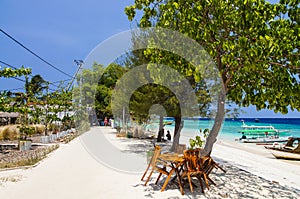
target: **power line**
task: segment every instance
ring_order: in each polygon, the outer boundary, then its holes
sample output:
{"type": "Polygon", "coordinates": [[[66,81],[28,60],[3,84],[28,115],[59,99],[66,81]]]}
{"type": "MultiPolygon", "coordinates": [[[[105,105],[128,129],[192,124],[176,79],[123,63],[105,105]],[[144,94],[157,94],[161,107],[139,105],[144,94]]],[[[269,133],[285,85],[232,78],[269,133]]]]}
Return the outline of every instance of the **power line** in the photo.
{"type": "MultiPolygon", "coordinates": [[[[66,82],[71,80],[73,79],[64,79],[66,80],[61,80],[53,82],[49,82],[49,84],[53,84],[54,86],[55,83],[59,83],[66,82]]],[[[58,87],[58,86],[57,85],[57,87],[58,87]]]]}
{"type": "MultiPolygon", "coordinates": [[[[65,79],[67,80],[63,80],[52,82],[50,82],[48,83],[58,88],[60,86],[55,85],[55,83],[66,82],[64,81],[69,81],[72,79],[65,79]]],[[[18,68],[9,64],[5,62],[0,60],[0,64],[1,63],[5,65],[14,69],[18,70],[18,68]]],[[[17,79],[24,82],[25,82],[25,80],[17,79]]],[[[33,75],[29,74],[30,77],[33,77],[33,75]]],[[[16,79],[18,78],[12,77],[16,79]]]]}
{"type": "MultiPolygon", "coordinates": [[[[71,87],[71,86],[73,83],[73,82],[75,79],[79,71],[83,65],[85,63],[81,60],[74,60],[74,61],[78,67],[76,72],[69,83],[67,88],[67,92],[71,87]]],[[[80,81],[82,81],[82,78],[80,78],[80,81]]]]}
{"type": "Polygon", "coordinates": [[[7,33],[1,29],[0,30],[0,31],[15,42],[25,49],[39,59],[48,65],[60,72],[72,78],[72,76],[66,73],[53,65],[45,60],[25,46],[21,43],[15,39],[7,33]]]}
{"type": "Polygon", "coordinates": [[[26,83],[26,81],[22,79],[15,77],[11,77],[15,79],[26,83]]]}
{"type": "MultiPolygon", "coordinates": [[[[17,70],[17,68],[10,65],[2,61],[0,61],[0,63],[5,64],[7,66],[8,66],[17,70]]],[[[15,77],[11,77],[15,79],[26,83],[26,81],[22,79],[15,77]]]]}
{"type": "Polygon", "coordinates": [[[7,62],[0,61],[0,63],[1,63],[9,67],[13,68],[17,70],[18,68],[15,67],[11,65],[6,63],[7,62]]]}
{"type": "Polygon", "coordinates": [[[4,89],[0,90],[0,92],[5,91],[9,91],[20,90],[24,89],[23,86],[22,88],[18,88],[10,89],[4,89]]]}
{"type": "MultiPolygon", "coordinates": [[[[71,80],[73,79],[64,79],[66,80],[61,80],[53,82],[48,82],[49,84],[54,86],[58,88],[60,87],[54,84],[57,83],[66,82],[71,80]]],[[[1,63],[5,65],[14,69],[18,70],[18,68],[9,64],[5,62],[0,60],[0,64],[1,63]]],[[[16,90],[20,90],[25,88],[15,88],[13,89],[4,89],[0,90],[0,92],[3,91],[10,90],[8,91],[16,90]]],[[[21,79],[16,77],[11,77],[19,81],[26,83],[26,80],[21,79]]],[[[50,88],[48,89],[54,92],[58,91],[50,88]]],[[[29,76],[33,77],[33,75],[29,74],[29,76]]]]}
{"type": "MultiPolygon", "coordinates": [[[[19,90],[24,90],[24,88],[15,88],[11,89],[1,89],[0,92],[4,91],[8,91],[19,90]]],[[[58,91],[50,88],[48,89],[54,92],[58,91]]]]}
{"type": "MultiPolygon", "coordinates": [[[[19,69],[11,65],[6,63],[7,62],[0,61],[0,63],[4,64],[5,65],[14,69],[18,70],[19,69]]],[[[26,81],[22,79],[15,77],[11,77],[15,79],[26,83],[26,81]]],[[[30,75],[31,77],[33,76],[31,75],[30,75]]]]}

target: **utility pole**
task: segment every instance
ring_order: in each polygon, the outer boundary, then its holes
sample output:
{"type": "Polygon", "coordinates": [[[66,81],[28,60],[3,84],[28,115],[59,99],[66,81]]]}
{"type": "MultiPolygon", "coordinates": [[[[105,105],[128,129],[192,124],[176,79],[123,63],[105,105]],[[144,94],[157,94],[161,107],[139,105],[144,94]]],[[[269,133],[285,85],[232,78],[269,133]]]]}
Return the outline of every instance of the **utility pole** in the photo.
{"type": "MultiPolygon", "coordinates": [[[[82,104],[82,72],[80,75],[79,85],[80,93],[79,105],[81,108],[82,104]]],[[[74,61],[78,67],[78,71],[77,69],[75,76],[74,77],[74,79],[81,68],[84,62],[81,60],[74,60],[74,61]]]]}
{"type": "MultiPolygon", "coordinates": [[[[72,78],[66,90],[68,91],[72,85],[74,80],[75,79],[77,75],[84,63],[83,60],[74,60],[74,61],[77,66],[78,67],[76,72],[72,78]]],[[[81,77],[80,82],[82,79],[81,77]]],[[[82,83],[81,81],[80,83],[82,83]]]]}

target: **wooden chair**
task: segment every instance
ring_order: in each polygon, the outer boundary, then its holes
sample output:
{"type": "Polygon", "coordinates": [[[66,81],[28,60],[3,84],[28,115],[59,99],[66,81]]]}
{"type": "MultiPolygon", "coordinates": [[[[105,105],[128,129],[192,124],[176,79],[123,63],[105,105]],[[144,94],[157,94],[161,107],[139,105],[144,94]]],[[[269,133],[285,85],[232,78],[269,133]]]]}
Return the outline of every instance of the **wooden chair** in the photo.
{"type": "MultiPolygon", "coordinates": [[[[212,171],[214,168],[219,169],[221,169],[225,174],[226,172],[226,170],[225,170],[218,164],[209,156],[204,156],[200,158],[201,163],[203,172],[205,173],[206,177],[210,182],[216,186],[216,184],[209,176],[212,171]]],[[[209,189],[209,187],[207,184],[207,188],[209,189]]]]}
{"type": "Polygon", "coordinates": [[[161,147],[159,146],[155,146],[155,151],[154,149],[153,155],[141,179],[142,180],[143,180],[147,173],[150,167],[152,168],[152,169],[144,185],[146,186],[152,175],[154,171],[160,172],[159,173],[159,175],[155,183],[156,184],[157,184],[162,174],[169,175],[169,173],[166,168],[166,164],[165,166],[162,162],[160,162],[158,158],[161,153],[161,147]]]}
{"type": "Polygon", "coordinates": [[[185,164],[185,168],[181,175],[181,179],[187,178],[188,180],[191,192],[193,192],[193,188],[192,177],[196,177],[199,181],[202,191],[202,193],[204,193],[204,189],[201,178],[203,178],[206,185],[208,188],[208,181],[206,175],[207,174],[203,171],[200,159],[200,149],[191,149],[189,150],[185,150],[184,153],[184,157],[186,161],[185,164]]]}

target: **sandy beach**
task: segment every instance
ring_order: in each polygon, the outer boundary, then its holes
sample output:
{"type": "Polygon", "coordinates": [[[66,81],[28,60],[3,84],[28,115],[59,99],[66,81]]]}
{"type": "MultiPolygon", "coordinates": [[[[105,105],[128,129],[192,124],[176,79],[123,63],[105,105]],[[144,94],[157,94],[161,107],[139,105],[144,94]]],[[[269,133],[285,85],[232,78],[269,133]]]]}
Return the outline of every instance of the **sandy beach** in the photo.
{"type": "Polygon", "coordinates": [[[300,163],[278,160],[260,146],[227,142],[219,140],[213,150],[212,157],[228,172],[224,174],[221,170],[215,170],[211,175],[218,186],[211,185],[209,190],[205,189],[205,196],[198,186],[192,194],[186,184],[185,189],[185,195],[182,196],[176,184],[170,183],[164,192],[160,191],[163,181],[161,179],[158,185],[154,184],[157,174],[153,175],[153,179],[145,187],[140,179],[147,165],[146,151],[152,147],[150,140],[140,140],[116,137],[114,128],[94,127],[89,131],[67,144],[61,144],[60,148],[50,154],[36,166],[28,169],[4,170],[0,172],[0,198],[12,199],[23,198],[54,198],[58,199],[104,198],[300,198],[300,163]]]}

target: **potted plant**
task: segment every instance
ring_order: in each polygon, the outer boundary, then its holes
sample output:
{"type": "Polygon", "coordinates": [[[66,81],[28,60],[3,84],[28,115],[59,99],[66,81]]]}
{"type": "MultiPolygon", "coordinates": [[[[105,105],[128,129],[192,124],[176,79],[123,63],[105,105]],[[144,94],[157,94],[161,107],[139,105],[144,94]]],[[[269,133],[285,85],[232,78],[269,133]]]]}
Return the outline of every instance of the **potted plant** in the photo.
{"type": "Polygon", "coordinates": [[[30,127],[29,125],[20,125],[22,126],[18,126],[20,132],[19,149],[20,151],[24,151],[32,149],[31,148],[32,140],[28,139],[28,137],[29,137],[33,134],[35,130],[34,127],[30,127]]]}
{"type": "Polygon", "coordinates": [[[119,127],[118,125],[116,128],[118,135],[120,133],[121,129],[120,125],[119,127]]]}
{"type": "MultiPolygon", "coordinates": [[[[203,140],[208,136],[209,132],[209,129],[205,128],[207,129],[204,129],[203,134],[204,139],[201,138],[198,134],[195,138],[195,139],[190,138],[189,141],[190,146],[189,149],[200,148],[202,148],[203,144],[204,146],[205,140],[203,140]]],[[[202,129],[200,129],[200,134],[202,133],[202,129]]]]}

